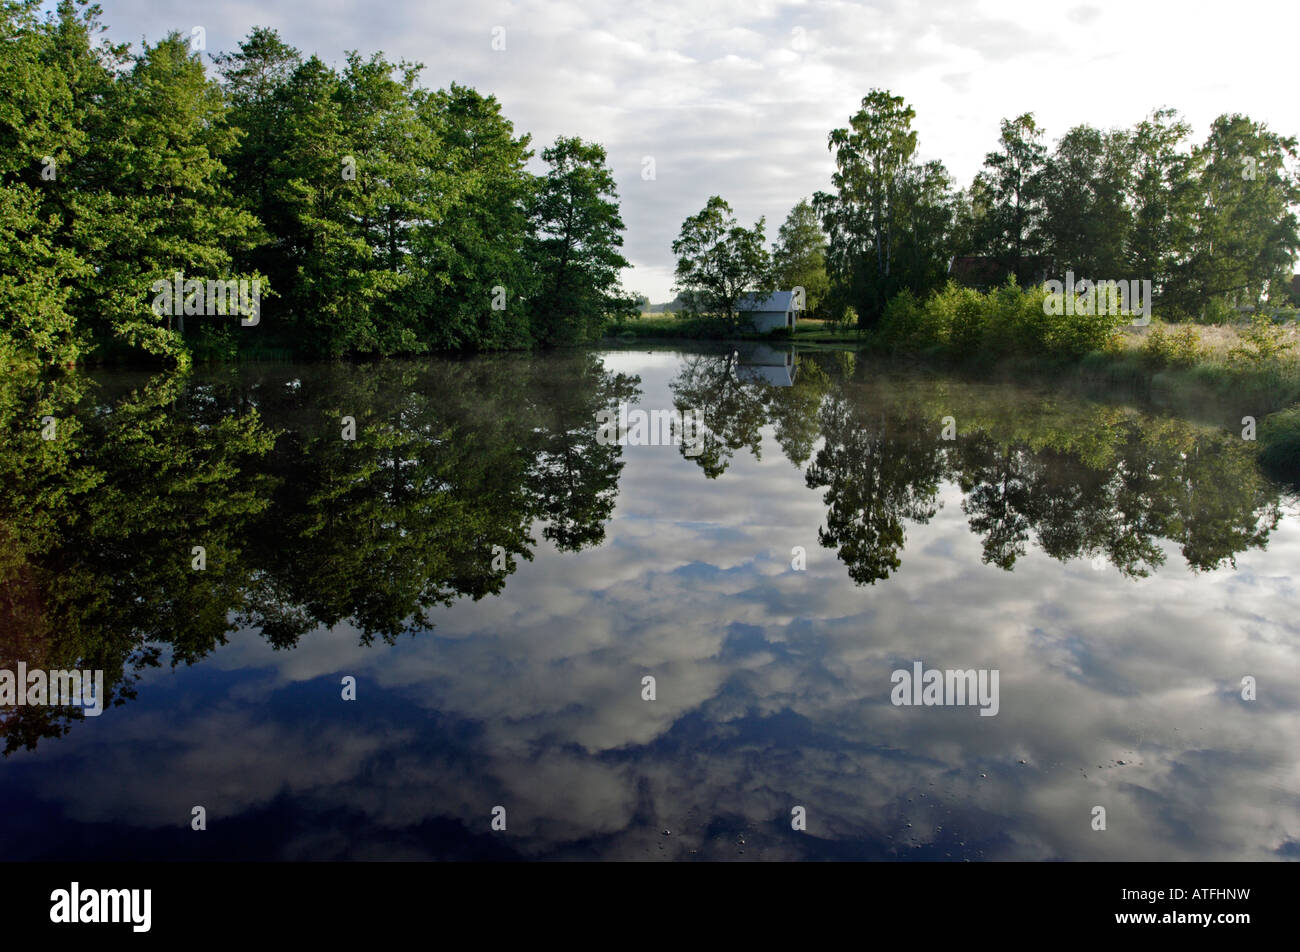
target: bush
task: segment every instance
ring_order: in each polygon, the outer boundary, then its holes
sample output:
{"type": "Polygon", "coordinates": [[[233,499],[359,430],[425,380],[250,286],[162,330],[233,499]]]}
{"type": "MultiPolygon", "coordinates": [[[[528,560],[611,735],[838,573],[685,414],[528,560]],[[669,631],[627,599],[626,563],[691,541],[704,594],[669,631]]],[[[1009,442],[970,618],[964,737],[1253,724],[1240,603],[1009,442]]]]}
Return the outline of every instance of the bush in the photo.
{"type": "Polygon", "coordinates": [[[1231,348],[1228,352],[1229,360],[1261,363],[1278,357],[1294,346],[1294,341],[1290,339],[1285,328],[1274,323],[1269,315],[1257,311],[1248,327],[1240,332],[1245,341],[1245,345],[1231,348]]]}
{"type": "Polygon", "coordinates": [[[1200,336],[1194,327],[1186,324],[1171,334],[1167,333],[1163,326],[1153,325],[1146,335],[1140,351],[1143,364],[1153,369],[1161,369],[1167,367],[1190,367],[1202,361],[1207,355],[1206,349],[1201,345],[1200,336]]]}
{"type": "Polygon", "coordinates": [[[1204,324],[1227,324],[1232,322],[1238,317],[1235,308],[1228,304],[1223,298],[1215,297],[1209,299],[1204,303],[1201,313],[1195,317],[1197,321],[1204,324]]]}
{"type": "Polygon", "coordinates": [[[891,352],[915,353],[939,342],[942,333],[933,320],[928,319],[923,305],[910,290],[904,290],[888,302],[875,332],[877,341],[891,352]]]}
{"type": "Polygon", "coordinates": [[[1110,350],[1118,327],[1126,318],[1104,315],[1048,315],[1044,287],[1020,288],[1013,280],[984,294],[952,283],[922,301],[906,290],[890,301],[876,331],[877,342],[889,351],[915,354],[935,349],[955,359],[1014,356],[1079,358],[1090,352],[1110,350]]]}

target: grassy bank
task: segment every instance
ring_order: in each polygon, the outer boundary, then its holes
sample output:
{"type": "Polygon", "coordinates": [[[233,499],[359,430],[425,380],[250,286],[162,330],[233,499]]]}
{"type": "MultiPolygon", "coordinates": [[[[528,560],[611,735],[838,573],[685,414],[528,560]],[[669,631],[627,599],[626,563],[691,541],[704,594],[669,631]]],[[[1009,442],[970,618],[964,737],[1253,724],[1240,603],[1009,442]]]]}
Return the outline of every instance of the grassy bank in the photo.
{"type": "Polygon", "coordinates": [[[737,333],[726,330],[720,322],[704,318],[693,318],[671,314],[646,314],[610,325],[605,334],[606,339],[622,341],[647,340],[731,340],[794,341],[798,343],[835,343],[861,345],[865,338],[856,328],[832,325],[826,322],[806,319],[798,322],[793,335],[783,328],[767,333],[737,333]]]}
{"type": "Polygon", "coordinates": [[[1262,465],[1276,476],[1300,487],[1300,329],[1294,320],[1281,322],[1262,316],[1228,325],[1166,325],[1155,316],[1147,326],[1133,326],[1131,317],[1100,314],[1050,313],[1043,288],[1001,287],[985,293],[952,285],[924,300],[905,293],[891,302],[878,325],[868,333],[809,320],[800,321],[793,336],[783,330],[767,335],[726,333],[716,322],[673,315],[646,315],[611,326],[606,339],[625,342],[640,340],[771,340],[814,350],[821,345],[850,345],[879,355],[945,367],[985,379],[993,377],[1044,379],[1092,394],[1130,393],[1133,398],[1250,434],[1252,419],[1262,465]]]}
{"type": "Polygon", "coordinates": [[[1130,316],[1071,312],[1048,301],[1045,289],[1008,286],[983,293],[951,285],[923,301],[904,293],[890,303],[877,328],[869,335],[867,349],[893,356],[918,358],[985,373],[1031,374],[1110,393],[1128,391],[1152,403],[1213,420],[1260,442],[1260,462],[1276,476],[1300,486],[1300,330],[1294,321],[1278,322],[1262,314],[1232,325],[1166,325],[1154,317],[1147,326],[1134,326],[1130,316]]]}

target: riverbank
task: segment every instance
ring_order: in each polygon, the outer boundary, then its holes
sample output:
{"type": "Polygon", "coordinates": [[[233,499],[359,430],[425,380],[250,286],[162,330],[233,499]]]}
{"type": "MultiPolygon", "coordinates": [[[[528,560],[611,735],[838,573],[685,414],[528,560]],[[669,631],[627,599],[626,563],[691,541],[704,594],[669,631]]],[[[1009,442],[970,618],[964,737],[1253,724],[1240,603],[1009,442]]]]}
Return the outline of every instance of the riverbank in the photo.
{"type": "Polygon", "coordinates": [[[868,333],[815,321],[801,321],[792,335],[783,329],[774,333],[728,335],[714,322],[668,315],[647,315],[611,326],[605,340],[613,342],[690,340],[763,341],[794,347],[798,351],[849,347],[882,357],[962,372],[982,378],[1048,381],[1090,394],[1125,392],[1142,401],[1212,421],[1259,443],[1259,461],[1272,476],[1300,487],[1300,328],[1294,323],[1243,322],[1231,325],[1166,325],[1157,319],[1147,326],[1126,325],[1091,342],[1102,346],[1085,350],[1081,348],[961,347],[942,318],[928,323],[913,312],[900,318],[896,311],[895,319],[868,333]]]}
{"type": "Polygon", "coordinates": [[[605,341],[659,340],[772,341],[806,343],[835,343],[862,346],[867,336],[850,326],[835,326],[823,321],[800,320],[792,336],[787,329],[782,328],[766,333],[735,333],[726,331],[719,322],[701,318],[692,318],[670,314],[644,314],[639,317],[618,321],[607,328],[604,335],[605,341]]]}

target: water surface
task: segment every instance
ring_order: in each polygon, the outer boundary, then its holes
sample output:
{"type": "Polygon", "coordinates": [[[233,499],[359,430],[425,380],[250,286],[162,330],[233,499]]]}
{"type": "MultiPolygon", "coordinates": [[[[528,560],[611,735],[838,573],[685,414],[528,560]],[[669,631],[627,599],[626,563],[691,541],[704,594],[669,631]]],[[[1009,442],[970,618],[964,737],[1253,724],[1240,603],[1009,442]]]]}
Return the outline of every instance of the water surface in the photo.
{"type": "Polygon", "coordinates": [[[1293,570],[1300,552],[1296,502],[1254,468],[1254,445],[1215,425],[1124,403],[875,365],[847,353],[799,354],[754,346],[343,365],[271,365],[197,372],[185,379],[115,371],[4,391],[3,500],[0,504],[0,667],[103,668],[116,704],[96,719],[31,706],[4,710],[0,847],[6,859],[1109,859],[1293,859],[1300,855],[1300,638],[1293,570]],[[891,673],[920,661],[928,668],[997,670],[999,708],[893,705],[891,673]],[[628,409],[702,411],[707,432],[696,445],[610,445],[598,438],[597,412],[628,409]],[[41,440],[41,417],[58,420],[57,439],[41,440]],[[193,806],[206,808],[207,830],[190,829],[193,806]],[[505,807],[506,830],[492,830],[494,807],[505,807]]]}

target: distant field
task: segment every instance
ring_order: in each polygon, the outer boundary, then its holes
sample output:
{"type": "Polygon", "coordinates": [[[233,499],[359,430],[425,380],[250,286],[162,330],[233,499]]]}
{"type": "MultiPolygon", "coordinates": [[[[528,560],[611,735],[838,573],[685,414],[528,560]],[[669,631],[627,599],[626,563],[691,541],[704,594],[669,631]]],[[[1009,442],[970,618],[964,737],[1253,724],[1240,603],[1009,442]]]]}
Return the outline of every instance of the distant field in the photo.
{"type": "MultiPolygon", "coordinates": [[[[722,339],[786,339],[782,333],[725,335],[719,332],[717,328],[706,321],[669,314],[643,312],[639,318],[613,325],[606,332],[607,336],[627,339],[650,338],[722,339]]],[[[855,328],[846,326],[837,328],[824,321],[805,319],[797,322],[794,337],[795,341],[812,343],[833,342],[859,342],[860,336],[855,328]]]]}

